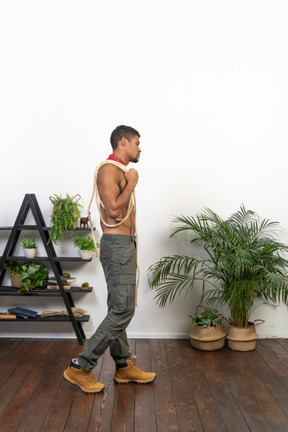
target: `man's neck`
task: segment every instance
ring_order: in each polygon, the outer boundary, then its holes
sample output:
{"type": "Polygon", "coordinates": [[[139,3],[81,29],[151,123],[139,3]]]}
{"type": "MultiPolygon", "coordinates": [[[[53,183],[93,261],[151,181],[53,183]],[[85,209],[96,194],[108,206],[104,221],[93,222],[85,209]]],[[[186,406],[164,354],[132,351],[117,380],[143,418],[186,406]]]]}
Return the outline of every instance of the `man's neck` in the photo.
{"type": "Polygon", "coordinates": [[[108,160],[113,160],[122,164],[126,166],[126,164],[127,166],[129,162],[127,163],[124,162],[122,158],[114,153],[113,153],[109,155],[108,160]]]}

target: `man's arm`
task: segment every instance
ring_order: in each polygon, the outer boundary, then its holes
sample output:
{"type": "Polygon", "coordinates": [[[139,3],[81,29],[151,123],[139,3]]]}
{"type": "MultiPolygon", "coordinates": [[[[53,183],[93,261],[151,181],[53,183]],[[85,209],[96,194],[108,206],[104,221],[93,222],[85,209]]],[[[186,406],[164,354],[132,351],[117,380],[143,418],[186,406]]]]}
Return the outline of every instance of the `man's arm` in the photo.
{"type": "Polygon", "coordinates": [[[100,170],[98,174],[98,187],[101,199],[104,205],[107,216],[114,220],[123,217],[123,213],[127,208],[131,195],[135,188],[138,181],[138,172],[132,168],[126,173],[124,175],[127,182],[121,192],[120,184],[123,175],[119,168],[110,164],[105,164],[100,170]]]}

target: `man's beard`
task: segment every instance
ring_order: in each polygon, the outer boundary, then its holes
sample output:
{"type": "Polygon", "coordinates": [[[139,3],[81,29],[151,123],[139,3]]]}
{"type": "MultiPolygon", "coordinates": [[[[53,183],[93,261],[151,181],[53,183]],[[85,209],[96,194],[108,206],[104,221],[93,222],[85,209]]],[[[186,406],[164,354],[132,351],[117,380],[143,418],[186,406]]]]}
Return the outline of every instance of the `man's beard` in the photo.
{"type": "Polygon", "coordinates": [[[138,163],[139,162],[139,158],[134,158],[136,159],[133,159],[132,163],[138,163]]]}

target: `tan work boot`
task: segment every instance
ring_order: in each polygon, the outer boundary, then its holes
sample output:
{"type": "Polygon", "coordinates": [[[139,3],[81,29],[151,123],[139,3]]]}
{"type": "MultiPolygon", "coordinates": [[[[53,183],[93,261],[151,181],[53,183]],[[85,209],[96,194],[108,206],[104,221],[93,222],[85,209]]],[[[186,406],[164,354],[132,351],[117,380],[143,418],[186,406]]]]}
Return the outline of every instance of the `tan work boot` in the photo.
{"type": "Polygon", "coordinates": [[[127,360],[123,365],[118,365],[118,366],[115,373],[114,380],[117,383],[130,383],[132,382],[141,384],[145,384],[150,383],[155,380],[156,376],[156,374],[151,372],[147,373],[140,370],[131,360],[127,360]]]}
{"type": "Polygon", "coordinates": [[[79,365],[78,367],[71,363],[71,364],[64,372],[64,378],[71,383],[78,386],[83,392],[88,393],[96,393],[101,392],[104,388],[104,384],[97,382],[94,378],[92,372],[85,372],[79,365]]]}

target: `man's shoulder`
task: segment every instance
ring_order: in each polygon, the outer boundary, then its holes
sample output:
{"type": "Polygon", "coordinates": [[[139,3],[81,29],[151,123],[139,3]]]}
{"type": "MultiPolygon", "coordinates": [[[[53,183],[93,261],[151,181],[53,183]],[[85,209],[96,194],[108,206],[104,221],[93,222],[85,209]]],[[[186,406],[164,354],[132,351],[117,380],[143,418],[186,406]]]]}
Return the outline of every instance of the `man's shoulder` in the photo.
{"type": "Polygon", "coordinates": [[[112,177],[116,179],[121,177],[123,174],[119,167],[118,167],[115,165],[110,163],[106,163],[101,166],[100,167],[98,171],[98,178],[100,178],[100,179],[107,176],[112,177]]]}
{"type": "Polygon", "coordinates": [[[104,162],[99,168],[98,172],[121,172],[120,168],[116,165],[112,163],[107,163],[104,162]]]}

